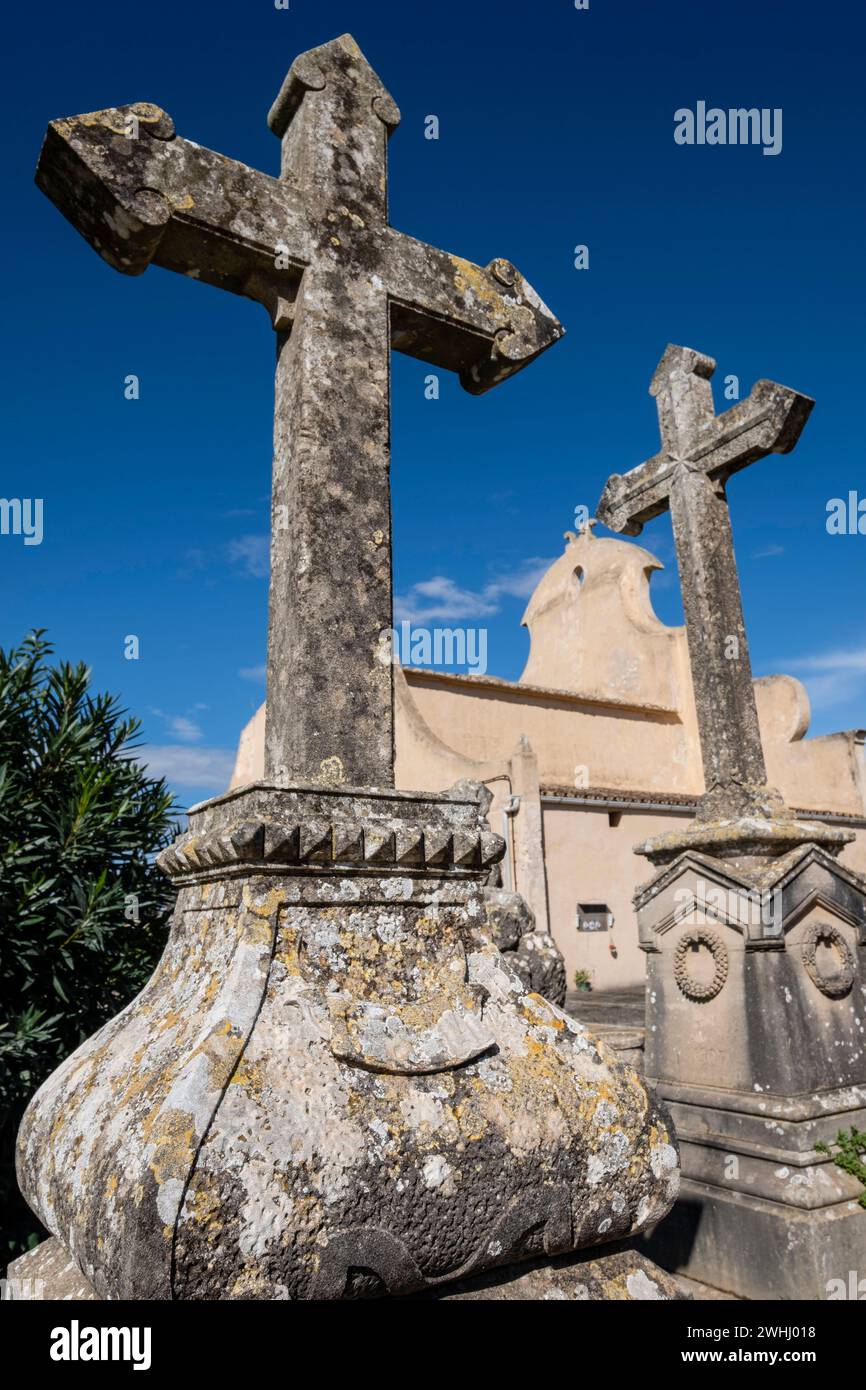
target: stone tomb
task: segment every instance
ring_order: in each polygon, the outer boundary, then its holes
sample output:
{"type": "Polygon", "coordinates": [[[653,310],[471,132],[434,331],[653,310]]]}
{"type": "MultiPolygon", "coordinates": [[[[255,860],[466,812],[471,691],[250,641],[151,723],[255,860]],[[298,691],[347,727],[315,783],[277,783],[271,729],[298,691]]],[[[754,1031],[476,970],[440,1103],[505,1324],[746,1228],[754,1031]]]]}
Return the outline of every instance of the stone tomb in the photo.
{"type": "Polygon", "coordinates": [[[682,1153],[684,1183],[676,1213],[656,1237],[667,1261],[695,1278],[751,1298],[826,1298],[832,1281],[862,1267],[866,1249],[866,1214],[856,1201],[861,1186],[814,1147],[832,1143],[841,1127],[866,1127],[866,920],[863,882],[818,846],[806,844],[767,862],[729,861],[688,849],[658,874],[636,898],[641,943],[648,961],[646,1072],[657,1094],[670,1104],[682,1153]],[[766,914],[754,912],[755,894],[764,898],[766,914]]]}

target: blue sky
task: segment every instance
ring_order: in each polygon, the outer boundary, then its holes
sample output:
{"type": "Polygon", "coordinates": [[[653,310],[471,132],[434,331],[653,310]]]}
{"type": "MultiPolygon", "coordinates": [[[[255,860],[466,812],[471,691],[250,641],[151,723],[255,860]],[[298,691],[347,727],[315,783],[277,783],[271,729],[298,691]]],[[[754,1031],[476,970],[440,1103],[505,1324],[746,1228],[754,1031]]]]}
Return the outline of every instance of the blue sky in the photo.
{"type": "MultiPolygon", "coordinates": [[[[142,99],[163,105],[183,136],[275,173],[280,151],[265,114],[295,54],[349,29],[403,110],[390,146],[391,221],[402,230],[484,264],[496,255],[513,260],[568,327],[568,337],[523,374],[477,400],[444,374],[438,402],[424,399],[424,364],[394,356],[392,470],[397,611],[488,628],[488,669],[511,679],[521,674],[528,640],[518,623],[538,569],[558,554],[577,505],[594,506],[609,473],[633,467],[659,447],[649,378],[668,340],[706,351],[748,391],[756,377],[772,377],[818,400],[796,452],[767,459],[731,480],[729,491],[755,674],[787,670],[804,678],[813,700],[813,732],[866,725],[866,536],[829,536],[825,524],[828,499],[866,493],[862,438],[864,265],[862,9],[836,0],[736,0],[697,7],[692,0],[593,0],[584,12],[568,0],[420,5],[292,0],[287,11],[268,3],[123,6],[93,0],[83,9],[51,2],[4,19],[6,332],[3,339],[4,497],[44,498],[44,542],[0,535],[1,645],[16,643],[31,626],[46,627],[60,655],[91,664],[96,686],[116,691],[143,720],[152,758],[186,805],[224,786],[239,731],[263,697],[273,335],[260,307],[155,268],[133,280],[109,270],[33,186],[32,175],[48,119],[142,99]],[[783,151],[769,158],[756,147],[677,146],[673,138],[675,109],[707,105],[783,108],[783,151]],[[140,377],[140,400],[124,400],[124,377],[140,377]],[[590,269],[574,270],[575,245],[589,245],[590,269]],[[124,659],[126,635],[140,637],[140,660],[124,659]],[[439,116],[440,140],[424,139],[426,115],[439,116]]],[[[660,618],[681,618],[668,516],[650,524],[641,540],[669,566],[652,584],[660,618]]]]}

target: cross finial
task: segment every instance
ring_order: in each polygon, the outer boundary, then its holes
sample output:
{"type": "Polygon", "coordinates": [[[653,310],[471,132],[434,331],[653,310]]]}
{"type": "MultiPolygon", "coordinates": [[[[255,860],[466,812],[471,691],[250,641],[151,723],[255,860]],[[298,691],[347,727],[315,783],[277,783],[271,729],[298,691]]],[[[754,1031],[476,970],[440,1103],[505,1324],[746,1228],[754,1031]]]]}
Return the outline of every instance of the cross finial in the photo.
{"type": "Polygon", "coordinates": [[[712,424],[714,414],[712,390],[710,380],[716,368],[715,360],[690,348],[668,345],[652,378],[650,394],[656,399],[662,444],[671,457],[682,458],[687,454],[690,443],[712,424]]]}

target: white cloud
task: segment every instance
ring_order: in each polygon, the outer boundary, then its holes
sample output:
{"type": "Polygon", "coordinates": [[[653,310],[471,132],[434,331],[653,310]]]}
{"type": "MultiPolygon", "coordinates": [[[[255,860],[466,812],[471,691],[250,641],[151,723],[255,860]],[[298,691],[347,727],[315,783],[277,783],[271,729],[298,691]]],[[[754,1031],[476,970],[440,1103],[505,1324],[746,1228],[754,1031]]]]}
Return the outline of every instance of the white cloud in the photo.
{"type": "Polygon", "coordinates": [[[233,750],[210,747],[193,748],[180,745],[161,745],[147,744],[135,750],[135,759],[145,766],[153,777],[165,777],[171,784],[223,792],[227,788],[234,767],[235,755],[233,750]]]}
{"type": "Polygon", "coordinates": [[[230,563],[239,567],[243,573],[255,578],[267,577],[269,570],[269,536],[266,534],[241,536],[228,542],[227,553],[230,563]]]}
{"type": "Polygon", "coordinates": [[[756,559],[770,558],[777,557],[785,553],[785,548],[777,544],[771,544],[766,547],[753,553],[751,558],[756,559]]]}
{"type": "Polygon", "coordinates": [[[242,679],[256,683],[265,683],[267,667],[263,664],[258,666],[241,668],[238,672],[238,676],[242,679]]]}
{"type": "MultiPolygon", "coordinates": [[[[168,735],[185,742],[197,742],[202,736],[202,731],[197,722],[187,716],[170,714],[159,708],[150,707],[150,713],[165,722],[168,735]]],[[[197,702],[192,708],[196,711],[202,711],[207,710],[208,706],[197,702]]]]}
{"type": "Polygon", "coordinates": [[[502,598],[506,596],[525,599],[530,596],[543,575],[553,562],[550,558],[531,557],[511,572],[498,575],[479,591],[462,588],[449,578],[442,575],[414,584],[407,593],[394,598],[394,621],[408,621],[418,625],[434,622],[454,622],[492,616],[500,611],[502,598]]]}
{"type": "Polygon", "coordinates": [[[169,719],[169,731],[172,736],[184,742],[197,742],[202,736],[202,731],[194,721],[184,716],[174,716],[169,719]]]}
{"type": "Polygon", "coordinates": [[[782,669],[790,670],[802,678],[806,686],[814,709],[825,709],[858,698],[866,699],[866,645],[847,649],[837,649],[807,657],[795,658],[783,664],[782,669]]]}
{"type": "Polygon", "coordinates": [[[789,663],[792,667],[819,671],[852,672],[866,673],[866,646],[847,650],[841,649],[810,657],[797,659],[789,663]]]}
{"type": "Polygon", "coordinates": [[[414,584],[407,595],[395,595],[394,604],[395,619],[421,624],[429,620],[452,621],[490,616],[498,612],[498,605],[484,594],[461,588],[450,579],[443,576],[436,576],[429,580],[414,584]]]}

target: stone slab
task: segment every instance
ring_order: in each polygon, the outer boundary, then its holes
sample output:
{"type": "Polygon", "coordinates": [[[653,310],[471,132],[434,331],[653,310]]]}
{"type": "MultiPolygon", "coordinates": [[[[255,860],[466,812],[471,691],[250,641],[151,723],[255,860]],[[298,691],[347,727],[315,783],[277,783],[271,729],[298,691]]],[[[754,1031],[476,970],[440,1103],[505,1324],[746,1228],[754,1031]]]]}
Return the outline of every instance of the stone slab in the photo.
{"type": "MultiPolygon", "coordinates": [[[[548,1262],[510,1266],[484,1277],[458,1281],[433,1292],[414,1295],[414,1299],[442,1301],[677,1301],[693,1296],[679,1280],[657,1267],[642,1253],[630,1249],[557,1258],[548,1262]]],[[[58,1240],[54,1236],[10,1264],[8,1277],[11,1282],[9,1297],[16,1301],[50,1300],[101,1301],[58,1240]]]]}
{"type": "Polygon", "coordinates": [[[866,1254],[866,1213],[852,1200],[818,1210],[798,1210],[782,1203],[770,1202],[735,1191],[727,1192],[683,1178],[680,1198],[669,1218],[641,1243],[650,1257],[677,1273],[753,1301],[825,1301],[838,1281],[848,1281],[850,1271],[862,1271],[866,1254]]]}

